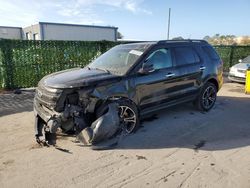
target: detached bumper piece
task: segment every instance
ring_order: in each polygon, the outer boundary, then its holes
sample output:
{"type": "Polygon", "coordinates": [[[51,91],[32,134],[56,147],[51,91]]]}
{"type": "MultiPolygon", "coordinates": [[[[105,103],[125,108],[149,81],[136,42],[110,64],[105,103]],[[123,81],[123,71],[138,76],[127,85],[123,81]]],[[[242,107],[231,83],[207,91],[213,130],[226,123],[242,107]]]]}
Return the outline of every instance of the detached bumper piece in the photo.
{"type": "Polygon", "coordinates": [[[45,131],[45,125],[41,118],[38,116],[36,116],[35,119],[35,134],[36,142],[40,145],[44,146],[55,145],[56,139],[56,135],[51,133],[48,131],[45,132],[44,129],[45,131]]]}
{"type": "Polygon", "coordinates": [[[35,136],[37,143],[43,146],[56,145],[56,132],[60,125],[60,124],[57,119],[52,118],[45,124],[43,120],[38,116],[36,116],[35,121],[35,136]]]}
{"type": "Polygon", "coordinates": [[[112,138],[118,133],[122,130],[121,122],[120,118],[118,114],[118,104],[114,103],[112,103],[108,105],[108,112],[103,115],[94,121],[91,125],[91,126],[84,129],[77,135],[77,139],[82,143],[85,145],[92,146],[90,145],[95,145],[101,142],[106,141],[112,138]]]}

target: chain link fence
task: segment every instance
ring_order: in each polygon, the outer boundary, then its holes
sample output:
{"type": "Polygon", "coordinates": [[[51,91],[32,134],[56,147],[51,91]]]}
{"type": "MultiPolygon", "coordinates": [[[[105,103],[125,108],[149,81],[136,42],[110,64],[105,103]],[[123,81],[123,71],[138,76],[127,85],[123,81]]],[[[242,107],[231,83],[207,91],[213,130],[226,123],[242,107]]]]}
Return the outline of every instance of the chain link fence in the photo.
{"type": "MultiPolygon", "coordinates": [[[[14,88],[35,87],[40,79],[46,75],[57,71],[77,67],[83,67],[98,56],[116,45],[120,44],[120,42],[98,41],[99,42],[77,41],[46,41],[24,40],[0,40],[0,88],[14,88]]],[[[225,71],[228,71],[231,65],[238,63],[238,59],[243,58],[250,54],[250,46],[215,46],[215,48],[223,60],[225,71]]]]}

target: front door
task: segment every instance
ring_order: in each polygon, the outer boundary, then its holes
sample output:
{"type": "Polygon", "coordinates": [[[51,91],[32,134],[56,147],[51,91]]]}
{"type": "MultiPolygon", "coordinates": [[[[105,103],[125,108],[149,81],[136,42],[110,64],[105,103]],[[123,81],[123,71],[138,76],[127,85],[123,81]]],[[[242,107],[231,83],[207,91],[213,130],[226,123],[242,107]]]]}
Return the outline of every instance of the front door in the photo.
{"type": "Polygon", "coordinates": [[[138,102],[142,111],[146,109],[151,107],[155,107],[161,105],[169,100],[172,92],[174,92],[173,88],[175,87],[175,83],[177,72],[173,66],[171,50],[167,48],[159,48],[154,50],[145,58],[145,63],[149,63],[153,65],[153,71],[148,73],[144,75],[140,75],[135,78],[136,92],[137,92],[138,102]]]}

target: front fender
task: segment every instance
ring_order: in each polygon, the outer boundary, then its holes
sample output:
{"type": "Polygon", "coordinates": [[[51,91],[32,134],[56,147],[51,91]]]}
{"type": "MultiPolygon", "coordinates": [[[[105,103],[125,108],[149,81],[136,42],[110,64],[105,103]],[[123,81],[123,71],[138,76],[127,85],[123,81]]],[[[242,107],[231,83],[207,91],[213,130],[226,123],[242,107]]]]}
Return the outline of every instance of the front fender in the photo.
{"type": "Polygon", "coordinates": [[[137,104],[136,101],[136,94],[135,87],[133,87],[133,82],[130,80],[123,80],[119,82],[111,84],[107,86],[97,87],[91,92],[90,97],[93,102],[94,106],[92,104],[92,111],[99,105],[97,104],[102,104],[109,100],[124,98],[128,99],[134,103],[137,104]]]}

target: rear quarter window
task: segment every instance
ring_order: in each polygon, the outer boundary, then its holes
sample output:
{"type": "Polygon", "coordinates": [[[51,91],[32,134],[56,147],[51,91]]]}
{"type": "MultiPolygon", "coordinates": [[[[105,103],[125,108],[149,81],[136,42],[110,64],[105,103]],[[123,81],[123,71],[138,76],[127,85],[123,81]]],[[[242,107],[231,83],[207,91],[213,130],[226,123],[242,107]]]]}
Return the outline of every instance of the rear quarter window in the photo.
{"type": "Polygon", "coordinates": [[[210,46],[202,46],[203,51],[207,54],[210,59],[215,60],[219,60],[220,59],[218,55],[214,49],[210,46]]]}
{"type": "Polygon", "coordinates": [[[195,50],[191,47],[187,47],[189,46],[185,47],[175,47],[174,50],[175,58],[176,62],[176,66],[186,65],[188,64],[192,64],[200,62],[200,59],[198,55],[195,50]]]}

